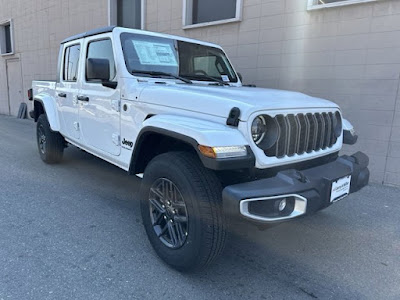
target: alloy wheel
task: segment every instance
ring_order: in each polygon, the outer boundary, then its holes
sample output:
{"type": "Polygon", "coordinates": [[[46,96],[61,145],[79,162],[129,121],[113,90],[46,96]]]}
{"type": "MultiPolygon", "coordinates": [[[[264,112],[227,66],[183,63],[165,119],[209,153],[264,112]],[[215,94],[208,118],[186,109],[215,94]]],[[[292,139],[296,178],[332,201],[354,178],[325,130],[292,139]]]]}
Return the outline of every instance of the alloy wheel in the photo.
{"type": "Polygon", "coordinates": [[[45,154],[46,141],[46,137],[45,135],[43,126],[41,125],[38,129],[38,140],[39,148],[42,154],[45,154]]]}
{"type": "Polygon", "coordinates": [[[151,186],[149,194],[149,202],[151,222],[154,230],[156,234],[163,244],[172,249],[177,249],[183,246],[187,240],[188,232],[188,217],[186,205],[183,197],[177,186],[171,181],[165,178],[159,178],[151,186]]]}

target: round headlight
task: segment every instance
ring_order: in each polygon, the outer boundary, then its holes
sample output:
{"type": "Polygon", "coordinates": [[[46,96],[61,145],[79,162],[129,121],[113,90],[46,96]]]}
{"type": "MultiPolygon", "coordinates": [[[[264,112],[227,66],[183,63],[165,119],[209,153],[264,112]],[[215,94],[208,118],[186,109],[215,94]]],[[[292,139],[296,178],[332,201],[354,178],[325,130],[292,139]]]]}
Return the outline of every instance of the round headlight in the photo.
{"type": "Polygon", "coordinates": [[[253,140],[256,144],[259,144],[263,139],[265,137],[266,131],[267,130],[265,117],[261,116],[257,116],[254,120],[251,127],[251,132],[253,140]]]}

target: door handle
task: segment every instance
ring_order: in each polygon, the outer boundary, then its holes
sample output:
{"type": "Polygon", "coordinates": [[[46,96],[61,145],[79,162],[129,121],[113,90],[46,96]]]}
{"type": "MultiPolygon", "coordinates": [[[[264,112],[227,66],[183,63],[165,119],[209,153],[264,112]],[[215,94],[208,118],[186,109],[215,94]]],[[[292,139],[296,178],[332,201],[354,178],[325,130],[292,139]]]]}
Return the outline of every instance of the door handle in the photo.
{"type": "Polygon", "coordinates": [[[77,100],[85,102],[89,102],[89,97],[85,96],[77,96],[77,100]]]}
{"type": "Polygon", "coordinates": [[[60,97],[65,98],[67,97],[66,93],[58,93],[59,98],[60,97]]]}

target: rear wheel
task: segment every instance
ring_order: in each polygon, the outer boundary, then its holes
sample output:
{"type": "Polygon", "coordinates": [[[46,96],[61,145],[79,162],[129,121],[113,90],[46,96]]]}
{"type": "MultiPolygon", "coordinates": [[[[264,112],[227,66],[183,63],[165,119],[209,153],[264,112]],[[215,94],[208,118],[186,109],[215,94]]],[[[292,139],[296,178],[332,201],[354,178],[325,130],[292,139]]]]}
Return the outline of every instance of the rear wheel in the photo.
{"type": "Polygon", "coordinates": [[[151,244],[159,257],[172,267],[181,271],[189,271],[204,267],[211,263],[222,251],[225,243],[226,231],[226,224],[222,209],[221,193],[222,189],[219,181],[213,172],[204,168],[196,156],[186,152],[173,152],[159,155],[150,162],[145,171],[140,192],[141,204],[141,211],[144,225],[151,244]]]}
{"type": "Polygon", "coordinates": [[[37,124],[37,143],[40,156],[43,161],[49,164],[59,163],[62,159],[65,145],[65,141],[61,134],[57,132],[53,132],[50,127],[49,123],[45,114],[41,114],[38,119],[37,124]]]}

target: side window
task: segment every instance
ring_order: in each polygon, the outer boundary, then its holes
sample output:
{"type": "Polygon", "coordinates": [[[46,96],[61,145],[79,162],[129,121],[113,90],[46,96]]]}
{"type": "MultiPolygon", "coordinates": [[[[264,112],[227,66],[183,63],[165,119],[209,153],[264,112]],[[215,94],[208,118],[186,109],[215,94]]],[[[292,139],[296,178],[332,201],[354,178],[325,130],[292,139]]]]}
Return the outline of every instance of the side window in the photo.
{"type": "Polygon", "coordinates": [[[64,59],[63,80],[66,81],[77,81],[78,71],[79,62],[80,50],[80,45],[72,45],[74,46],[70,46],[65,49],[64,59]]]}
{"type": "Polygon", "coordinates": [[[107,59],[109,61],[110,65],[110,75],[109,80],[112,81],[115,79],[116,75],[114,56],[112,47],[112,43],[110,39],[106,39],[104,40],[100,40],[92,42],[88,43],[87,58],[107,59]]]}

